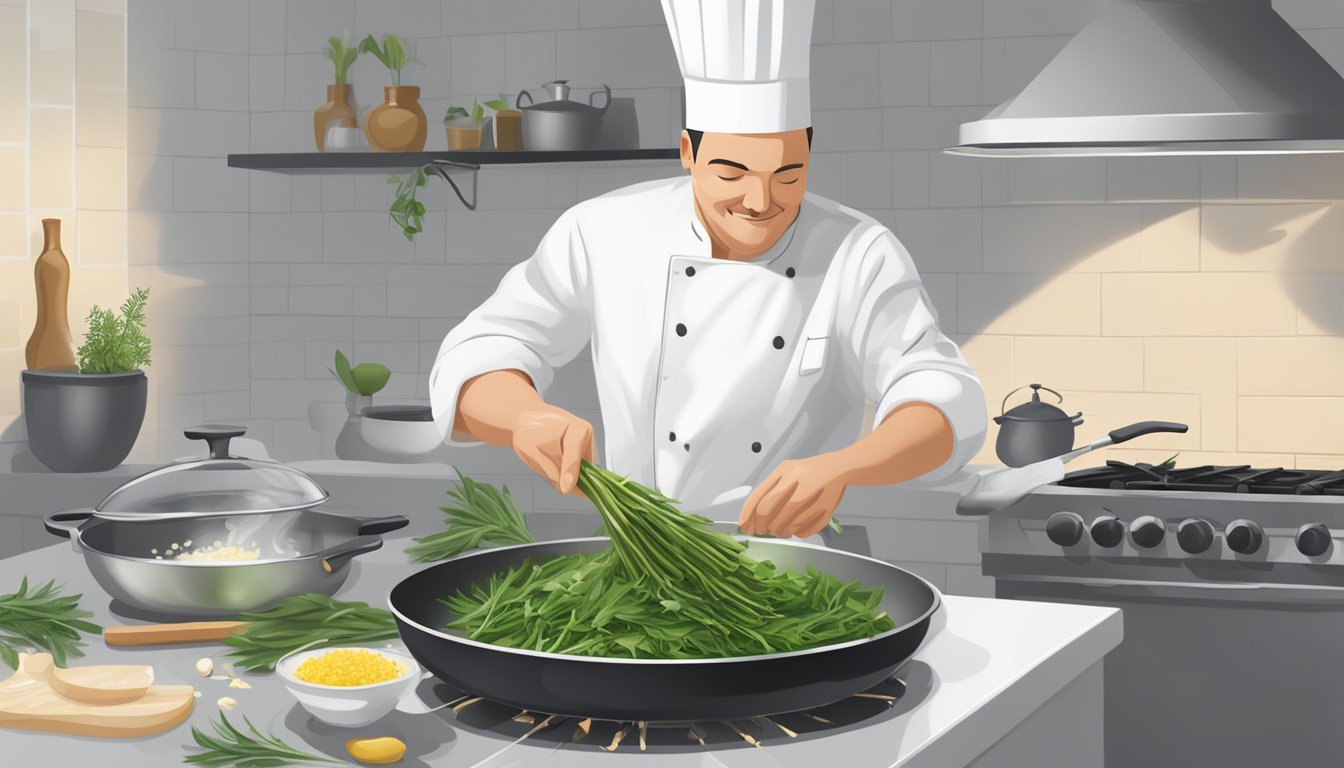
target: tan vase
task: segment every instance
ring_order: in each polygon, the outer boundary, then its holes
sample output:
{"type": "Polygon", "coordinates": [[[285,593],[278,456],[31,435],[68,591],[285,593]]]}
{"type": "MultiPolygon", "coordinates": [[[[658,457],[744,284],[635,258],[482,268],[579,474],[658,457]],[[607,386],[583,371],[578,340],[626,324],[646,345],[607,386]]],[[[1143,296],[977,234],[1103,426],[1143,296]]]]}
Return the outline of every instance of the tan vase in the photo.
{"type": "Polygon", "coordinates": [[[318,151],[325,151],[325,140],[327,128],[333,124],[343,127],[357,127],[356,114],[349,104],[351,92],[349,84],[329,84],[327,88],[327,102],[314,111],[314,135],[318,151]]]}
{"type": "Polygon", "coordinates": [[[385,86],[385,102],[370,111],[365,118],[365,132],[370,146],[374,151],[395,152],[415,152],[424,150],[427,137],[427,118],[418,101],[420,88],[416,86],[385,86]]]}
{"type": "Polygon", "coordinates": [[[495,143],[495,148],[501,150],[520,150],[524,148],[522,137],[522,113],[518,110],[504,110],[496,113],[494,117],[495,143]]]}
{"type": "Polygon", "coordinates": [[[37,259],[34,271],[37,297],[37,313],[35,327],[26,347],[26,366],[31,371],[77,371],[77,367],[67,315],[70,274],[69,263],[60,246],[60,219],[43,219],[44,239],[43,251],[37,259]]]}
{"type": "Polygon", "coordinates": [[[461,124],[456,124],[456,120],[445,124],[448,150],[479,150],[483,132],[483,126],[472,126],[469,119],[464,119],[461,124]]]}

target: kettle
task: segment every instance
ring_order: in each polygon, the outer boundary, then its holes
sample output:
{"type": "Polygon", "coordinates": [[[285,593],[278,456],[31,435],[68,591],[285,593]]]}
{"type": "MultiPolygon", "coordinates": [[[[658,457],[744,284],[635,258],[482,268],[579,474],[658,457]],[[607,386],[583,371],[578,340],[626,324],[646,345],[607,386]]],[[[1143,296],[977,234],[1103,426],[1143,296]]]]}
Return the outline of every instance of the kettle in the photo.
{"type": "Polygon", "coordinates": [[[1020,387],[1007,394],[1001,405],[1001,414],[993,419],[1000,427],[996,443],[996,453],[1001,462],[1011,467],[1020,467],[1064,454],[1073,448],[1076,427],[1083,423],[1082,412],[1070,416],[1058,406],[1041,400],[1040,390],[1052,393],[1062,405],[1063,397],[1056,391],[1036,383],[1029,385],[1032,390],[1031,400],[1004,411],[1009,398],[1027,387],[1020,387]]]}

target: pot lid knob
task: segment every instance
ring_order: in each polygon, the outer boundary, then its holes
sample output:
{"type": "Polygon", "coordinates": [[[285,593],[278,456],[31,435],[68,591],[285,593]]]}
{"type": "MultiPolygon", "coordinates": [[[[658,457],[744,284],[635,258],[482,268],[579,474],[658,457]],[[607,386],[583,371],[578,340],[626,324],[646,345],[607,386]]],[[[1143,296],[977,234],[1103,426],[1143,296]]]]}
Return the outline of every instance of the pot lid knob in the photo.
{"type": "Polygon", "coordinates": [[[228,450],[230,440],[235,437],[242,437],[246,432],[246,428],[228,425],[207,424],[185,429],[183,434],[189,439],[206,441],[209,449],[210,457],[216,459],[231,458],[228,450]]]}

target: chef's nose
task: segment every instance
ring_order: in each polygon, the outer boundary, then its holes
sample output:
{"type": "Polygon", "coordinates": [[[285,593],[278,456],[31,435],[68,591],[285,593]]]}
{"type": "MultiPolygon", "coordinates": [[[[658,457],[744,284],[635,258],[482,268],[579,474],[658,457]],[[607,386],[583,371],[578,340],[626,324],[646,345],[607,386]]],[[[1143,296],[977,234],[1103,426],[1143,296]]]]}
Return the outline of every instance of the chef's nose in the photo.
{"type": "Polygon", "coordinates": [[[745,194],[742,201],[742,206],[755,213],[765,213],[770,207],[770,196],[769,185],[766,181],[754,176],[748,176],[742,180],[746,183],[745,194]]]}

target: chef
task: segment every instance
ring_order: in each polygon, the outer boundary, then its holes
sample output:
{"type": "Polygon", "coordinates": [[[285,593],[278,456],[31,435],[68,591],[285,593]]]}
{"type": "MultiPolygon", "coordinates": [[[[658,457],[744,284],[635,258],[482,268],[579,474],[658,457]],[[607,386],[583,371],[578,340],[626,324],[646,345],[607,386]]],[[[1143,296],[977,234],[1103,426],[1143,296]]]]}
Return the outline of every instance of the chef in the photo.
{"type": "Polygon", "coordinates": [[[495,293],[446,336],[431,374],[430,390],[435,421],[448,443],[507,446],[562,493],[575,493],[580,460],[596,456],[592,424],[543,399],[555,370],[590,345],[605,436],[602,453],[610,469],[680,500],[687,511],[731,507],[745,533],[806,537],[825,527],[849,485],[872,486],[951,474],[978,452],[987,424],[981,385],[953,342],[944,336],[909,254],[889,229],[862,213],[805,192],[810,164],[809,50],[814,0],[761,0],[755,4],[714,0],[662,0],[685,83],[686,125],[679,142],[684,176],[630,186],[578,204],[561,215],[530,258],[508,271],[495,293]],[[859,439],[866,400],[875,404],[870,431],[859,439]]]}

